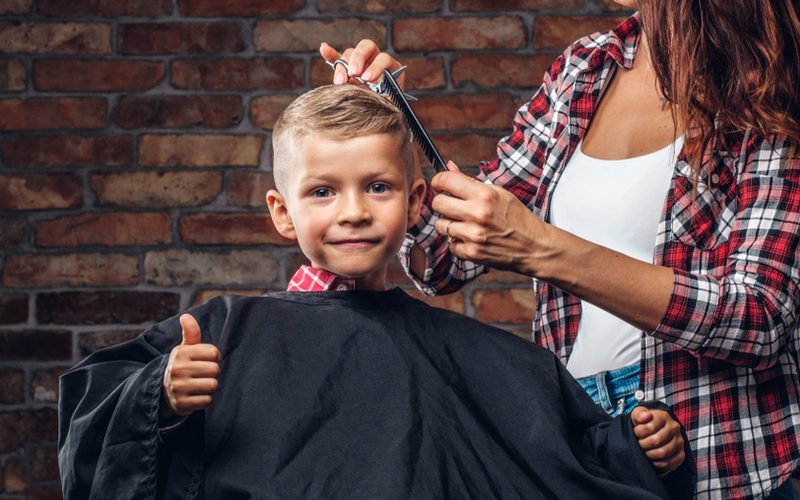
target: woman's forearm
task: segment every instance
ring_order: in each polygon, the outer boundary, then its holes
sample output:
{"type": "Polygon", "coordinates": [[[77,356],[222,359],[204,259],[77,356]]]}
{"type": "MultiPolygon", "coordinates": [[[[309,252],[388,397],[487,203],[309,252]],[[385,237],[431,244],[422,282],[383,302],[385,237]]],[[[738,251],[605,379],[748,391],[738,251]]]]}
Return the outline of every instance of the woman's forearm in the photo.
{"type": "Polygon", "coordinates": [[[546,225],[544,241],[526,266],[527,272],[605,310],[644,331],[651,332],[659,325],[668,307],[674,284],[674,274],[672,269],[638,260],[613,250],[597,245],[551,225],[546,225]]]}

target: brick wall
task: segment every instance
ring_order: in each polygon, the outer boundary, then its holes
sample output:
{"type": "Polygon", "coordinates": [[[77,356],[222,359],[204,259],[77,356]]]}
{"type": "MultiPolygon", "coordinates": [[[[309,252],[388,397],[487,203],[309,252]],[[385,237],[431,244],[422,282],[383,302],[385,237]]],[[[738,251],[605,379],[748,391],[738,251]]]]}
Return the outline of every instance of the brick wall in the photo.
{"type": "MultiPolygon", "coordinates": [[[[269,132],[279,111],[298,93],[330,80],[331,72],[315,53],[321,40],[341,48],[368,36],[396,52],[409,66],[409,90],[421,98],[416,107],[446,157],[466,167],[491,156],[495,141],[507,132],[513,113],[539,83],[544,69],[558,51],[578,36],[616,24],[624,14],[605,0],[0,0],[0,409],[0,498],[59,498],[55,451],[57,382],[60,372],[97,348],[128,339],[147,326],[224,291],[252,294],[283,288],[303,256],[276,233],[265,213],[264,194],[271,185],[269,132]]],[[[456,294],[430,300],[435,303],[526,334],[534,301],[527,280],[508,273],[493,273],[456,294]]],[[[397,267],[391,277],[397,285],[409,286],[397,267]]]]}

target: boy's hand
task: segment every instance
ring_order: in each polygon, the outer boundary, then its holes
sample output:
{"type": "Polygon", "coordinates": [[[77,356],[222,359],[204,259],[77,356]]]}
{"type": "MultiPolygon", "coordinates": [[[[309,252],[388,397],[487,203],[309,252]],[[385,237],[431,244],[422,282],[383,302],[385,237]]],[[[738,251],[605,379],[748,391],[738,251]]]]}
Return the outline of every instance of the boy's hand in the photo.
{"type": "Polygon", "coordinates": [[[633,429],[639,444],[660,476],[666,475],[680,466],[685,459],[684,446],[684,441],[681,431],[681,426],[668,412],[661,410],[652,410],[642,406],[638,406],[632,411],[631,416],[634,425],[633,429]]]}
{"type": "Polygon", "coordinates": [[[165,372],[162,386],[165,401],[172,412],[179,415],[188,415],[195,411],[208,407],[212,401],[212,396],[218,386],[220,352],[215,345],[200,343],[201,337],[200,327],[195,318],[188,314],[183,314],[180,318],[183,339],[181,344],[173,348],[165,372]]]}

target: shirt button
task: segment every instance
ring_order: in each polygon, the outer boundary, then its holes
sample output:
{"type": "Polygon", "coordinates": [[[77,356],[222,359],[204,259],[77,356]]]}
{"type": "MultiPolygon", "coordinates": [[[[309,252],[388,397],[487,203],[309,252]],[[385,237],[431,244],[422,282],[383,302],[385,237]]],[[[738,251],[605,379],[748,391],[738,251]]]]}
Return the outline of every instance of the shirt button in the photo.
{"type": "Polygon", "coordinates": [[[634,398],[638,401],[642,401],[644,399],[645,395],[643,391],[641,390],[637,390],[634,394],[634,398]]]}
{"type": "Polygon", "coordinates": [[[719,182],[719,175],[715,173],[711,175],[711,180],[712,184],[718,184],[719,182]]]}

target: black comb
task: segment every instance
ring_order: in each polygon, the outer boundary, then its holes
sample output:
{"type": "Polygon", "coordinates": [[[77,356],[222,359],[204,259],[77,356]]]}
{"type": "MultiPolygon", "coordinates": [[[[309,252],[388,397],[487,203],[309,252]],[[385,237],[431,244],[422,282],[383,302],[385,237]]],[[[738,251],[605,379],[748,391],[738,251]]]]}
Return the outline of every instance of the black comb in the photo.
{"type": "Polygon", "coordinates": [[[383,89],[385,93],[397,107],[401,110],[406,122],[410,129],[413,137],[420,146],[428,159],[437,172],[443,172],[448,170],[443,160],[428,134],[411,107],[404,93],[400,88],[393,76],[388,70],[384,70],[384,82],[383,89]]]}

